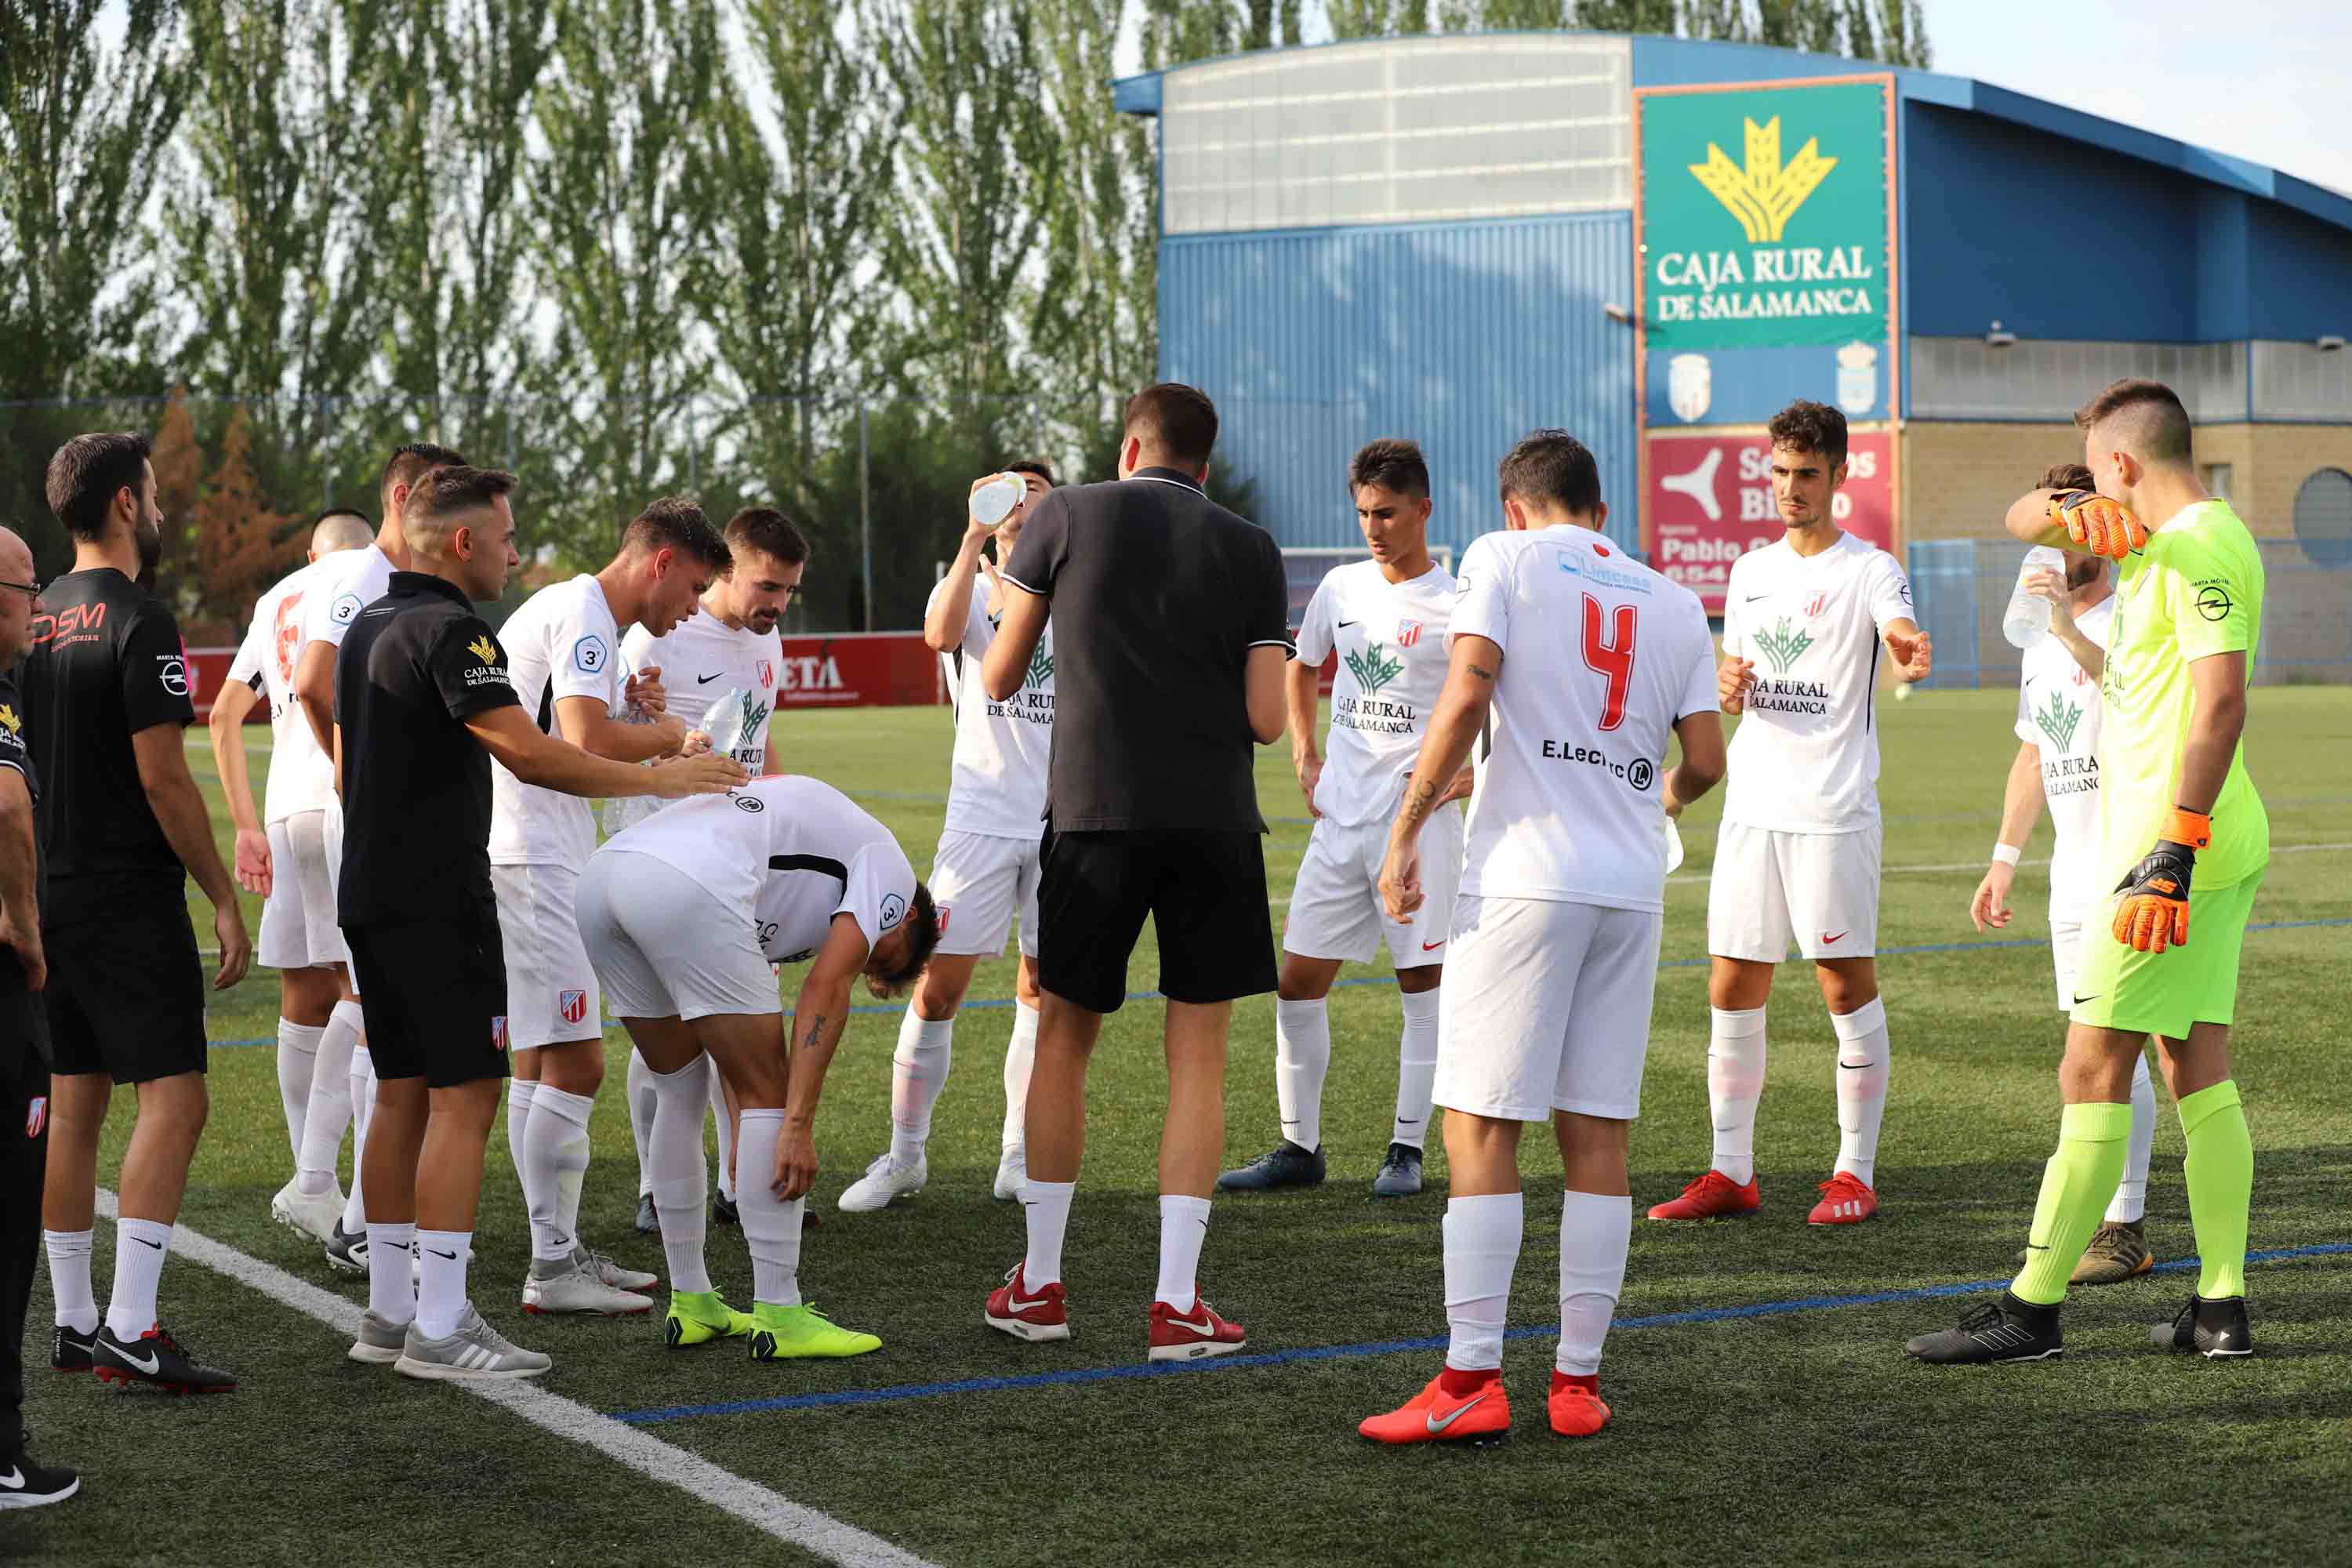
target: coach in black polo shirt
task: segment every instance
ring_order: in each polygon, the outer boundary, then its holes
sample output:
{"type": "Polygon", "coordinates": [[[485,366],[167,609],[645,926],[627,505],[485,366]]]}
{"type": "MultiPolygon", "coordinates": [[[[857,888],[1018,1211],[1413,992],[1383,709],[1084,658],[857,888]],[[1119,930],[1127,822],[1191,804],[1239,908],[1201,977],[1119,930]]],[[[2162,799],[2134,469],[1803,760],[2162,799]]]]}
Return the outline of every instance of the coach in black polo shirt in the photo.
{"type": "Polygon", "coordinates": [[[1268,533],[1210,501],[1202,490],[1218,426],[1214,405],[1197,389],[1166,383],[1139,392],[1127,406],[1118,481],[1055,490],[1037,505],[1002,574],[1007,589],[1002,627],[982,662],[982,684],[994,700],[1019,689],[1050,613],[1055,636],[1056,719],[1039,896],[1041,1020],[1026,1116],[1028,1254],[988,1307],[990,1323],[1022,1339],[1064,1338],[1068,1331],[1061,1281],[1062,1242],[1083,1147],[1086,1069],[1102,1017],[1123,1003],[1129,956],[1148,913],[1158,933],[1171,1092],[1161,1146],[1160,1268],[1148,1329],[1152,1360],[1191,1359],[1240,1350],[1244,1333],[1197,1300],[1193,1284],[1223,1146],[1223,1077],[1231,1001],[1276,987],[1253,767],[1254,749],[1282,735],[1288,592],[1278,549],[1268,533]]]}
{"type": "Polygon", "coordinates": [[[515,1347],[488,1325],[467,1300],[466,1281],[486,1142],[506,1074],[505,966],[488,866],[492,756],[527,783],[584,796],[719,793],[745,776],[730,759],[706,753],[650,769],[597,758],[537,728],[518,703],[500,647],[470,602],[497,599],[515,554],[511,474],[456,465],[418,479],[401,511],[415,571],[394,573],[387,594],[362,610],[340,648],[334,670],[335,742],[345,822],[338,914],[352,954],[379,1087],[365,1151],[371,1302],[350,1355],[425,1379],[513,1378],[546,1371],[548,1357],[515,1347]],[[413,1249],[421,1261],[418,1284],[400,1263],[413,1249]]]}

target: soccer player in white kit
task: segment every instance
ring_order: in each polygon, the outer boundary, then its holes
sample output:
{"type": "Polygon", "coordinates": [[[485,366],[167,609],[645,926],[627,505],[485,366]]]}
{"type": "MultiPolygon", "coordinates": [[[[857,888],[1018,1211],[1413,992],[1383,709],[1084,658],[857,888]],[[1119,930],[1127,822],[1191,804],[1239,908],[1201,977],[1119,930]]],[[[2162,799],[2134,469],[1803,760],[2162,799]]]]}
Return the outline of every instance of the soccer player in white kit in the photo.
{"type": "MultiPolygon", "coordinates": [[[[722,532],[730,557],[718,582],[703,595],[698,611],[660,637],[642,625],[629,628],[621,640],[622,667],[635,679],[651,679],[677,695],[681,718],[691,721],[730,689],[744,693],[743,717],[737,735],[713,738],[714,748],[728,752],[753,777],[769,773],[769,742],[782,665],[779,623],[798,591],[810,552],[803,534],[783,513],[770,508],[746,508],[738,511],[722,532]]],[[[647,1153],[655,1097],[640,1055],[632,1049],[627,1070],[628,1105],[640,1175],[636,1230],[649,1235],[658,1230],[647,1153]]],[[[719,1224],[736,1223],[732,1160],[733,1123],[718,1074],[712,1074],[710,1100],[719,1138],[719,1184],[711,1217],[719,1224]]],[[[607,833],[616,833],[651,816],[667,802],[649,796],[608,801],[603,817],[607,833]]]]}
{"type": "Polygon", "coordinates": [[[374,544],[373,522],[357,511],[336,510],[320,515],[313,526],[305,565],[266,590],[207,719],[213,753],[235,827],[235,870],[240,885],[266,898],[256,957],[281,973],[276,1068],[296,1172],[271,1200],[272,1217],[323,1244],[331,1240],[348,1203],[336,1180],[336,1160],[352,1112],[349,1065],[361,1034],[357,997],[349,982],[350,955],[338,925],[325,818],[337,808],[332,759],[320,749],[293,691],[304,599],[319,577],[321,560],[374,544]],[[268,703],[273,742],[263,812],[255,812],[242,731],[247,716],[257,700],[268,703]],[[315,1091],[322,1087],[317,1137],[307,1130],[315,1091]]]}
{"type": "Polygon", "coordinates": [[[1249,1191],[1320,1184],[1326,1173],[1320,1105],[1331,1052],[1327,998],[1342,962],[1370,963],[1386,940],[1402,997],[1399,1078],[1391,1134],[1371,1191],[1388,1197],[1419,1193],[1436,1058],[1439,989],[1462,853],[1461,800],[1471,792],[1466,768],[1443,795],[1423,827],[1424,902],[1407,921],[1387,921],[1377,884],[1391,821],[1447,671],[1446,635],[1456,580],[1430,556],[1426,533],[1432,509],[1426,462],[1414,442],[1386,437],[1368,444],[1351,459],[1348,489],[1371,558],[1333,568],[1318,587],[1305,612],[1285,681],[1294,765],[1315,825],[1289,901],[1276,1005],[1276,1082],[1281,1139],[1267,1154],[1219,1178],[1220,1191],[1249,1191]],[[1335,650],[1341,656],[1333,688],[1328,759],[1316,749],[1319,669],[1335,650]]]}
{"type": "Polygon", "coordinates": [[[1710,884],[1708,920],[1712,1026],[1707,1065],[1714,1131],[1712,1165],[1677,1197],[1649,1209],[1651,1220],[1694,1220],[1755,1212],[1762,1202],[1754,1170],[1753,1130],[1766,1071],[1766,1008],[1775,972],[1791,942],[1813,963],[1837,1044],[1834,1079],[1841,1129],[1840,1152],[1808,1223],[1860,1224],[1878,1212],[1874,1168],[1888,1081],[1889,1037],[1874,966],[1881,859],[1875,688],[1882,651],[1900,681],[1918,681],[1931,673],[1930,638],[1915,625],[1909,584],[1895,559],[1838,528],[1834,499],[1847,474],[1848,426],[1838,409],[1799,399],[1769,422],[1770,473],[1785,538],[1735,560],[1727,584],[1719,685],[1724,712],[1745,714],[1730,743],[1731,770],[1710,884]]]}
{"type": "Polygon", "coordinates": [[[1040,1017],[1037,972],[1039,861],[1055,713],[1054,652],[1050,622],[1040,637],[1021,688],[1002,703],[989,699],[977,679],[982,659],[997,634],[1004,596],[996,564],[1009,559],[1033,506],[1055,487],[1053,470],[1043,462],[1023,460],[1002,471],[1022,475],[1025,495],[994,528],[971,518],[955,560],[926,605],[924,637],[941,659],[956,710],[950,802],[930,876],[941,929],[939,946],[903,1017],[893,1061],[892,1143],[838,1199],[843,1211],[872,1211],[921,1189],[929,1177],[925,1150],[935,1105],[950,1070],[954,1022],[980,959],[1001,956],[1018,915],[1020,952],[1014,980],[1014,1018],[1003,1074],[1006,1101],[993,1196],[1010,1202],[1025,1178],[1024,1118],[1040,1017]],[[994,559],[982,553],[992,540],[994,559]]]}
{"type": "MultiPolygon", "coordinates": [[[[656,1276],[623,1268],[580,1241],[575,1220],[590,1154],[588,1122],[604,1071],[600,995],[573,912],[578,878],[596,843],[596,822],[586,800],[527,784],[494,761],[488,852],[508,976],[508,1022],[513,1077],[508,1090],[509,1146],[529,1210],[532,1258],[521,1296],[527,1311],[614,1314],[650,1310],[652,1300],[635,1292],[656,1282],[656,1276]]],[[[652,500],[625,529],[620,552],[602,571],[541,588],[499,628],[512,686],[527,717],[541,730],[595,755],[635,763],[708,748],[709,739],[664,711],[661,684],[642,677],[623,682],[618,651],[623,627],[641,625],[659,637],[689,614],[727,562],[726,547],[698,505],[678,496],[652,500]],[[630,724],[616,715],[629,699],[659,713],[651,725],[630,724]]]]}
{"type": "MultiPolygon", "coordinates": [[[[2044,571],[2028,587],[2052,603],[2050,634],[2022,655],[2016,730],[2021,744],[2006,782],[2000,830],[1990,863],[1969,903],[1976,929],[2007,929],[2014,915],[2006,902],[2023,848],[2046,800],[2053,833],[2048,912],[2058,1006],[2063,1014],[2071,1012],[2085,914],[2108,889],[2096,867],[2101,778],[2097,759],[2102,711],[2100,686],[2115,602],[2102,557],[2069,555],[2063,574],[2044,571]]],[[[2070,1281],[2076,1284],[2115,1283],[2147,1272],[2155,1266],[2143,1226],[2157,1105],[2145,1051],[2136,1063],[2130,1088],[2130,1131],[2123,1178],[2070,1281]]],[[[2080,464],[2063,464],[2043,474],[2038,489],[2095,490],[2091,471],[2080,464]]]]}
{"type": "Polygon", "coordinates": [[[824,1075],[848,1020],[852,981],[862,973],[873,995],[887,996],[916,978],[939,935],[933,901],[888,829],[826,784],[798,776],[764,778],[645,821],[598,847],[579,884],[580,931],[604,988],[650,1070],[657,1100],[649,1152],[672,1294],[665,1337],[673,1349],[746,1334],[752,1360],[856,1355],[880,1348],[878,1337],[839,1328],[803,1301],[797,1279],[804,1197],[819,1171],[812,1132],[824,1075]],[[735,1311],[715,1291],[703,1261],[705,1056],[728,1079],[740,1108],[740,1218],[754,1271],[752,1312],[735,1311]],[[786,1037],[770,965],[808,963],[786,1037]]]}
{"type": "Polygon", "coordinates": [[[1559,1436],[1591,1436],[1611,1417],[1596,1384],[1601,1347],[1623,1280],[1632,1225],[1626,1153],[1646,1056],[1663,917],[1666,818],[1715,785],[1725,767],[1711,636],[1696,595],[1633,561],[1599,534],[1607,516],[1593,456],[1565,431],[1540,430],[1523,439],[1500,466],[1507,531],[1477,538],[1465,552],[1449,637],[1451,668],[1391,833],[1380,885],[1391,917],[1409,916],[1425,897],[1421,828],[1483,731],[1488,736],[1472,802],[1440,1024],[1435,1102],[1444,1106],[1452,1190],[1444,1224],[1444,1299],[1452,1335],[1444,1370],[1412,1401],[1359,1426],[1376,1442],[1494,1441],[1511,1423],[1499,1373],[1508,1294],[1525,1225],[1517,1152],[1524,1122],[1552,1121],[1564,1165],[1559,1268],[1560,1333],[1548,1398],[1549,1426],[1559,1436]],[[1683,761],[1669,773],[1664,763],[1670,737],[1680,741],[1683,761]]]}

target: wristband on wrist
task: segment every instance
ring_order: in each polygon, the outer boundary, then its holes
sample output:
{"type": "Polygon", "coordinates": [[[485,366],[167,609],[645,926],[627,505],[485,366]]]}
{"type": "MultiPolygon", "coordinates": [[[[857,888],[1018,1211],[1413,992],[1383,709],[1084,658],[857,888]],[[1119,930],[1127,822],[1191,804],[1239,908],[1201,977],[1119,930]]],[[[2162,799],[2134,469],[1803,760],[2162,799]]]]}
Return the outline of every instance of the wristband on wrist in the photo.
{"type": "Polygon", "coordinates": [[[2210,816],[2175,805],[2169,812],[2159,836],[2163,839],[2185,845],[2192,849],[2201,849],[2210,846],[2211,832],[2210,816]]]}
{"type": "Polygon", "coordinates": [[[2021,854],[2021,847],[1997,841],[1991,852],[1991,859],[1995,862],[2013,868],[2020,864],[2021,854]]]}

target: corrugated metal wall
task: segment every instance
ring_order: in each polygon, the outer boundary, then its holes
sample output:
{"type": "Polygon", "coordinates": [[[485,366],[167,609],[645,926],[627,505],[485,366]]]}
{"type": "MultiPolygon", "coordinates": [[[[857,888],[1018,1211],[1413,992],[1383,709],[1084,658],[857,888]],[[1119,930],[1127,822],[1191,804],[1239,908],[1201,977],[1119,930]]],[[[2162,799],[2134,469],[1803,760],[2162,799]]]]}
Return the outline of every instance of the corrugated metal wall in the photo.
{"type": "Polygon", "coordinates": [[[1202,387],[1217,401],[1223,422],[1217,459],[1256,483],[1259,520],[1286,545],[1339,545],[1359,541],[1345,484],[1346,464],[1360,443],[1381,435],[1419,440],[1430,460],[1435,504],[1431,537],[1456,548],[1500,525],[1496,466],[1519,435],[1538,426],[1566,426],[1591,445],[1601,468],[1611,535],[1632,547],[1637,541],[1633,329],[1603,315],[1604,304],[1633,304],[1631,214],[1607,213],[1489,222],[1163,238],[1160,248],[1161,374],[1202,387]]]}

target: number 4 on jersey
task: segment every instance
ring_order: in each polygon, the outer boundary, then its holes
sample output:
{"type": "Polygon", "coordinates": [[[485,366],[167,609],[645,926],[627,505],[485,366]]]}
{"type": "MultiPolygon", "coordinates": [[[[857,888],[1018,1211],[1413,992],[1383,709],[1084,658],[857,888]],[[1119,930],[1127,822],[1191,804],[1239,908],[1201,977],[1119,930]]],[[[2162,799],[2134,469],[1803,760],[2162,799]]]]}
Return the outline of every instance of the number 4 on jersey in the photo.
{"type": "Polygon", "coordinates": [[[1603,606],[1589,593],[1582,597],[1582,658],[1589,668],[1607,679],[1604,708],[1597,728],[1603,732],[1618,729],[1624,721],[1634,664],[1638,616],[1637,606],[1630,604],[1615,605],[1609,640],[1603,641],[1603,606]]]}

